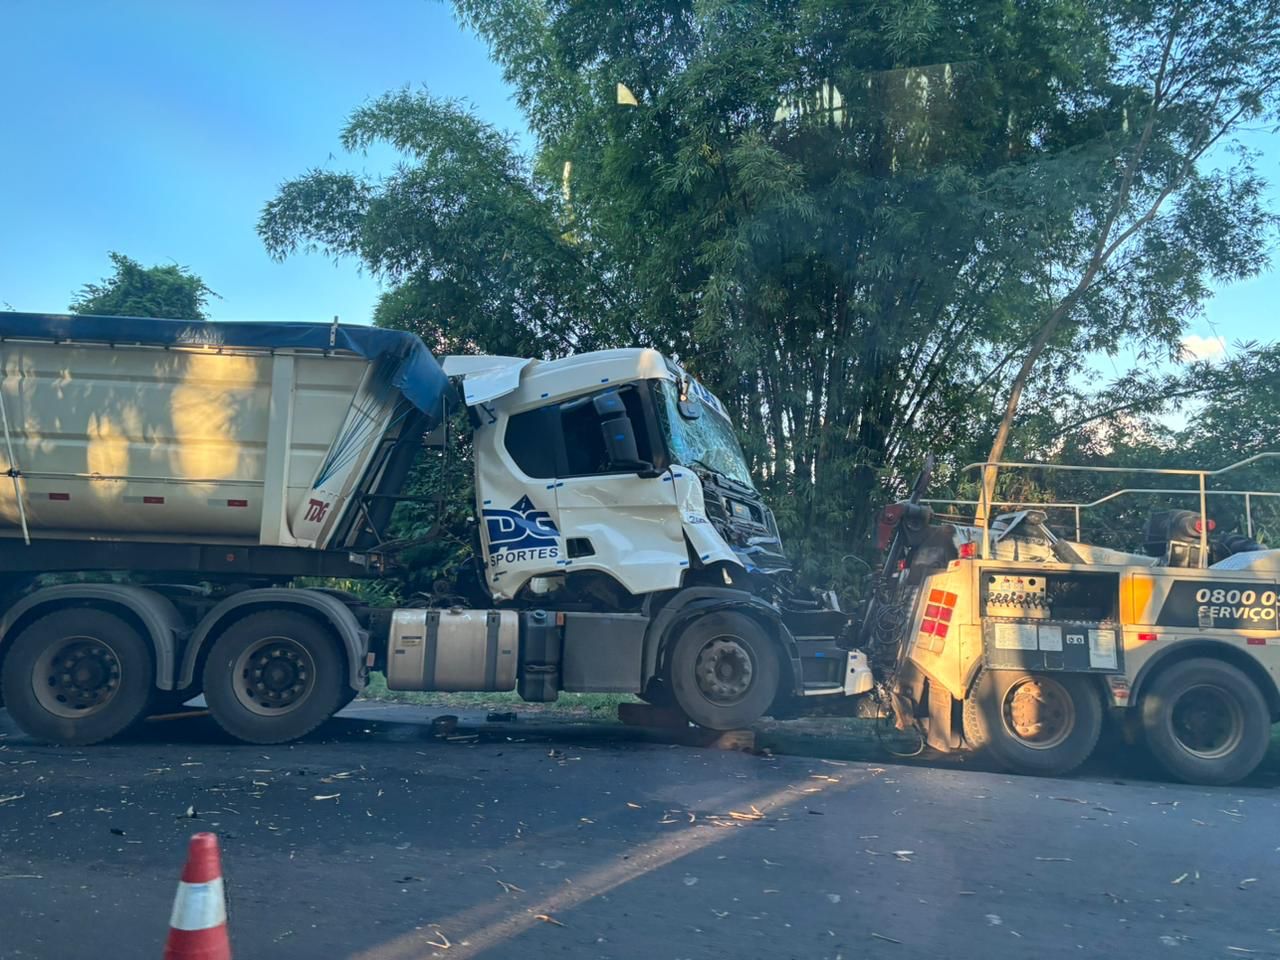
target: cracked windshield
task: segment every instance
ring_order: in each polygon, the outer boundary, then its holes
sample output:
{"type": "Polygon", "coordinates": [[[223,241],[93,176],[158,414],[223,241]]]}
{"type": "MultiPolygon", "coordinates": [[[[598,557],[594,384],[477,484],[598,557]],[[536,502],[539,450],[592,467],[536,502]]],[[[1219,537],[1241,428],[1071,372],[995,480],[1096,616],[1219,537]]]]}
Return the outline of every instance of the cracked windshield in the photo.
{"type": "Polygon", "coordinates": [[[0,960],[165,956],[169,960],[529,960],[800,960],[1068,957],[1280,957],[1280,277],[1280,0],[259,0],[0,0],[0,223],[0,960]]]}
{"type": "Polygon", "coordinates": [[[657,382],[657,405],[658,421],[673,461],[679,464],[711,470],[739,483],[751,486],[753,481],[732,424],[710,405],[691,395],[684,402],[686,412],[682,414],[679,387],[671,381],[661,380],[657,382]]]}

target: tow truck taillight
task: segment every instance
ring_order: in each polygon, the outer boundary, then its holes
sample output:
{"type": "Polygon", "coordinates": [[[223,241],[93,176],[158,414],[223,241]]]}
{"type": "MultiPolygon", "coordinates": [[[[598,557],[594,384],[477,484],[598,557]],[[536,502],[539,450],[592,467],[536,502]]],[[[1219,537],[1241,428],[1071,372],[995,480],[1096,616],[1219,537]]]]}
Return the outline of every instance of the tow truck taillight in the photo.
{"type": "Polygon", "coordinates": [[[1154,633],[1148,633],[1144,632],[1142,633],[1138,633],[1137,638],[1139,642],[1143,643],[1156,642],[1159,638],[1158,634],[1154,633]]]}
{"type": "MultiPolygon", "coordinates": [[[[1203,522],[1198,518],[1194,523],[1194,529],[1197,534],[1203,532],[1204,528],[1203,522]]],[[[1216,529],[1216,522],[1210,518],[1208,521],[1208,530],[1211,532],[1216,529]]]]}
{"type": "Polygon", "coordinates": [[[977,554],[977,544],[973,540],[960,544],[959,549],[959,557],[962,559],[974,559],[977,554]]]}

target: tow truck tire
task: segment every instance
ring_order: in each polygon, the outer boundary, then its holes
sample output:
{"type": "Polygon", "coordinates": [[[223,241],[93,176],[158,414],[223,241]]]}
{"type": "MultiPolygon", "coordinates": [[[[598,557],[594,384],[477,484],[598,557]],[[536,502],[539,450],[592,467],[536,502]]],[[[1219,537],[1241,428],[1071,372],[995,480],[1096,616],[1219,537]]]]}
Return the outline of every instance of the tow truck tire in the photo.
{"type": "Polygon", "coordinates": [[[294,740],[310,732],[340,709],[349,690],[335,636],[305,615],[284,611],[270,611],[250,615],[232,625],[214,642],[203,671],[204,695],[213,719],[226,732],[241,741],[258,744],[274,744],[294,740]]]}
{"type": "Polygon", "coordinates": [[[776,647],[757,622],[744,614],[728,611],[708,614],[692,621],[678,636],[668,658],[668,685],[673,701],[692,722],[709,729],[723,731],[745,728],[766,714],[777,694],[780,670],[776,647]]]}
{"type": "Polygon", "coordinates": [[[1041,776],[1061,776],[1082,764],[1093,752],[1103,728],[1103,705],[1090,677],[1067,673],[1032,673],[1015,670],[982,670],[964,703],[963,718],[965,740],[973,750],[986,755],[1003,767],[1019,773],[1041,776]]]}
{"type": "Polygon", "coordinates": [[[112,738],[137,722],[147,710],[154,683],[154,667],[148,641],[126,621],[103,611],[76,607],[52,613],[30,624],[15,638],[4,661],[3,688],[4,702],[18,726],[37,739],[64,745],[86,745],[112,738]]]}
{"type": "Polygon", "coordinates": [[[1239,668],[1212,658],[1196,658],[1175,663],[1158,673],[1142,693],[1140,707],[1143,727],[1150,752],[1171,776],[1188,783],[1206,785],[1228,785],[1250,775],[1260,762],[1269,747],[1271,720],[1267,704],[1260,690],[1239,668]]]}

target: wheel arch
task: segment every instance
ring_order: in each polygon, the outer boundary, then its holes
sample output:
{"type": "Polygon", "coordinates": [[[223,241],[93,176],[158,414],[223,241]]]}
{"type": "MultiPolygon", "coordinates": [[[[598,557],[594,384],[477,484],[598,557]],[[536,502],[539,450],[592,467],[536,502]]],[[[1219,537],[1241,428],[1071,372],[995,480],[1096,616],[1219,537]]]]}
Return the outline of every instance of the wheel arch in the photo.
{"type": "Polygon", "coordinates": [[[355,691],[363,690],[366,674],[365,661],[369,640],[368,634],[359,624],[350,608],[338,598],[323,591],[282,588],[262,588],[240,592],[222,601],[206,614],[196,627],[184,652],[177,680],[177,689],[186,689],[193,685],[198,667],[214,640],[233,624],[252,614],[272,610],[290,609],[304,614],[318,621],[331,630],[340,644],[346,660],[348,685],[355,691]]]}
{"type": "Polygon", "coordinates": [[[662,675],[668,652],[684,628],[697,616],[714,612],[729,611],[742,613],[758,623],[778,645],[781,672],[779,694],[789,685],[789,693],[797,694],[803,693],[803,678],[798,649],[777,608],[758,597],[738,590],[712,587],[695,587],[680,591],[653,615],[645,634],[643,646],[641,688],[645,689],[654,680],[662,675]]]}
{"type": "Polygon", "coordinates": [[[1244,650],[1225,642],[1208,638],[1199,638],[1186,641],[1180,641],[1155,655],[1142,666],[1131,684],[1130,704],[1136,706],[1140,701],[1146,686],[1163,670],[1179,662],[1189,659],[1204,657],[1220,660],[1239,669],[1255,684],[1266,702],[1273,722],[1280,721],[1280,692],[1275,681],[1264,667],[1244,650]]]}
{"type": "Polygon", "coordinates": [[[133,585],[104,583],[100,584],[65,584],[42,588],[24,597],[6,610],[0,621],[0,660],[7,651],[10,639],[38,619],[50,613],[79,606],[88,607],[119,616],[140,632],[149,642],[155,669],[154,686],[163,690],[175,689],[175,664],[177,652],[186,633],[186,623],[174,604],[166,597],[154,591],[133,585]]]}

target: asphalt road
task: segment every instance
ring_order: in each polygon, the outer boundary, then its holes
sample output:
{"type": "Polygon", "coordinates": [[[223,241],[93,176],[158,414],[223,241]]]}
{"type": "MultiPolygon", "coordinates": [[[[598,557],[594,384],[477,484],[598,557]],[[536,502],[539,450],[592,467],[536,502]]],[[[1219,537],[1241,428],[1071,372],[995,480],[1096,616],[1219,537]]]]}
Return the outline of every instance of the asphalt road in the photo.
{"type": "Polygon", "coordinates": [[[1218,790],[1113,778],[1113,772],[1069,781],[1016,777],[964,768],[760,756],[663,744],[656,737],[606,724],[463,722],[452,740],[433,736],[428,721],[439,709],[360,704],[305,743],[268,749],[222,741],[206,718],[161,722],[128,741],[76,751],[33,744],[0,711],[0,958],[159,958],[188,835],[206,829],[220,834],[236,957],[378,960],[421,958],[752,958],[1280,957],[1280,791],[1271,784],[1218,790]]]}

